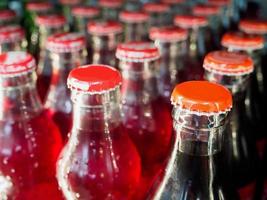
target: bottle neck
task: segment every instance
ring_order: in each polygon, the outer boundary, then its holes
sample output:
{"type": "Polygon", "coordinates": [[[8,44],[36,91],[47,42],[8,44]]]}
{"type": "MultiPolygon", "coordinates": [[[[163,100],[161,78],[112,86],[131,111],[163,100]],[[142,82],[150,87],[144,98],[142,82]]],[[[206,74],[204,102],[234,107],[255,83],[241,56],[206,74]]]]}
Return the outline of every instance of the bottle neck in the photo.
{"type": "Polygon", "coordinates": [[[205,55],[206,51],[205,40],[205,28],[197,28],[193,29],[189,29],[188,31],[189,35],[188,33],[187,49],[187,53],[189,57],[196,58],[200,57],[205,55]]]}
{"type": "Polygon", "coordinates": [[[124,36],[124,40],[125,42],[136,41],[146,41],[148,40],[147,29],[148,31],[148,26],[147,22],[142,22],[144,23],[124,23],[124,31],[125,35],[124,36]]]}
{"type": "Polygon", "coordinates": [[[36,82],[36,73],[32,72],[18,77],[0,77],[0,104],[3,104],[0,107],[0,120],[9,120],[13,121],[16,120],[29,119],[37,115],[42,111],[42,105],[35,86],[36,82]]]}
{"type": "Polygon", "coordinates": [[[118,20],[119,12],[120,12],[120,8],[111,8],[103,7],[101,13],[102,11],[102,18],[106,20],[118,20]]]}
{"type": "Polygon", "coordinates": [[[0,46],[0,53],[2,53],[10,51],[19,51],[23,49],[22,44],[24,42],[20,41],[16,41],[18,42],[14,42],[2,43],[0,46]]]}
{"type": "Polygon", "coordinates": [[[163,13],[153,12],[154,13],[150,13],[149,23],[149,27],[160,27],[166,25],[167,20],[165,19],[168,18],[167,13],[163,13]]]}
{"type": "Polygon", "coordinates": [[[119,126],[121,122],[120,99],[120,90],[118,86],[116,89],[102,93],[98,93],[90,94],[73,90],[71,94],[71,98],[73,102],[73,131],[78,130],[94,132],[104,132],[106,133],[109,129],[114,128],[119,126]]]}
{"type": "Polygon", "coordinates": [[[74,16],[74,25],[77,32],[80,32],[84,34],[85,35],[89,34],[87,32],[87,25],[91,20],[95,20],[98,18],[96,17],[84,17],[74,16]]]}

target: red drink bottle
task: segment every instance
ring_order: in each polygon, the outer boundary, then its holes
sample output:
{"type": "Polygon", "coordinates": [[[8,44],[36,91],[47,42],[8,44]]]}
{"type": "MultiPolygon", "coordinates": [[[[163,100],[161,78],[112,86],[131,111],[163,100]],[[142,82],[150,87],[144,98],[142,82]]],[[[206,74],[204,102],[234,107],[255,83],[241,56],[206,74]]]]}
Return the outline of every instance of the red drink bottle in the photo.
{"type": "Polygon", "coordinates": [[[61,137],[57,127],[43,109],[35,86],[36,75],[35,72],[35,62],[32,56],[25,52],[13,51],[0,55],[0,85],[1,83],[0,97],[1,106],[0,113],[0,181],[1,179],[0,195],[1,199],[31,200],[62,199],[55,176],[56,172],[56,162],[59,153],[62,147],[61,137]]]}
{"type": "Polygon", "coordinates": [[[206,43],[205,34],[206,36],[208,22],[206,18],[198,16],[186,15],[177,15],[174,20],[175,25],[188,30],[188,37],[186,47],[186,54],[183,59],[184,59],[184,66],[187,66],[185,67],[183,75],[181,72],[181,81],[192,80],[196,80],[203,79],[203,75],[204,71],[201,65],[202,63],[202,59],[206,52],[207,51],[206,47],[206,43]]]}
{"type": "Polygon", "coordinates": [[[120,20],[123,24],[124,28],[124,42],[137,41],[146,41],[148,40],[148,36],[147,32],[148,28],[148,22],[149,16],[148,14],[141,11],[122,11],[119,16],[120,20]]]}
{"type": "Polygon", "coordinates": [[[17,24],[17,20],[16,13],[12,10],[5,9],[1,9],[0,12],[0,26],[6,25],[17,24]]]}
{"type": "Polygon", "coordinates": [[[116,69],[105,65],[89,65],[73,69],[68,78],[68,85],[72,90],[73,112],[73,125],[70,137],[61,154],[61,157],[58,162],[57,174],[57,178],[66,200],[81,199],[99,200],[103,199],[126,200],[130,199],[135,192],[140,180],[141,169],[140,158],[134,145],[122,125],[120,99],[120,95],[121,75],[116,69]]]}
{"type": "Polygon", "coordinates": [[[143,6],[143,10],[147,13],[148,13],[150,17],[149,18],[149,28],[154,27],[154,26],[157,27],[164,26],[167,24],[171,23],[171,22],[169,14],[170,9],[169,5],[161,3],[145,3],[143,6]]]}
{"type": "Polygon", "coordinates": [[[225,142],[223,148],[223,152],[225,163],[225,167],[228,167],[231,171],[231,177],[236,189],[239,194],[240,200],[253,200],[255,195],[256,180],[257,172],[257,165],[258,157],[256,147],[253,136],[255,130],[247,115],[245,101],[248,83],[250,74],[253,72],[253,61],[248,55],[240,53],[221,51],[216,51],[208,54],[204,60],[205,76],[207,80],[221,84],[227,87],[231,90],[233,97],[233,109],[231,115],[230,122],[226,128],[225,142]]]}
{"type": "Polygon", "coordinates": [[[246,104],[247,114],[250,120],[254,127],[254,131],[253,132],[256,139],[258,151],[260,158],[264,157],[263,156],[264,147],[266,142],[266,135],[265,130],[263,126],[267,119],[264,113],[267,107],[264,101],[264,84],[262,69],[266,67],[261,65],[260,56],[259,56],[262,49],[264,45],[263,37],[254,35],[249,35],[238,32],[230,32],[223,35],[222,41],[222,45],[230,51],[243,52],[249,54],[252,59],[254,63],[255,69],[251,76],[251,80],[248,86],[248,93],[246,99],[246,104]]]}
{"type": "Polygon", "coordinates": [[[120,61],[119,65],[122,72],[123,79],[122,96],[123,123],[136,146],[141,157],[142,163],[142,174],[144,179],[141,192],[140,193],[142,196],[142,192],[146,192],[147,188],[152,181],[154,177],[163,166],[166,159],[169,154],[169,150],[171,145],[172,131],[171,115],[170,114],[169,106],[159,94],[158,94],[156,77],[158,68],[159,50],[153,45],[146,42],[130,42],[118,45],[116,56],[120,61]]]}
{"type": "Polygon", "coordinates": [[[37,85],[38,91],[42,101],[44,101],[45,98],[51,81],[52,69],[52,65],[48,50],[46,49],[46,45],[47,39],[50,35],[58,33],[61,33],[68,29],[68,25],[66,25],[66,20],[63,16],[55,14],[50,14],[52,15],[43,15],[37,16],[36,20],[36,24],[39,25],[38,37],[39,43],[39,55],[37,73],[38,74],[37,85]]]}
{"type": "Polygon", "coordinates": [[[9,51],[22,50],[26,45],[25,46],[26,40],[25,42],[24,35],[25,37],[24,31],[20,26],[16,25],[6,25],[0,27],[0,53],[3,53],[9,51]]]}
{"type": "Polygon", "coordinates": [[[220,85],[203,81],[188,81],[180,84],[176,86],[172,94],[172,102],[174,107],[173,114],[174,127],[176,132],[175,139],[166,167],[158,176],[147,198],[155,200],[177,199],[182,200],[217,200],[221,199],[228,200],[236,200],[238,198],[228,178],[225,174],[226,170],[222,158],[222,150],[223,138],[225,134],[224,127],[227,121],[230,110],[232,106],[232,100],[231,93],[227,89],[220,85]]]}
{"type": "Polygon", "coordinates": [[[185,54],[185,50],[186,40],[188,36],[188,32],[186,30],[175,27],[165,27],[157,28],[155,27],[150,29],[150,39],[154,40],[155,45],[159,48],[161,55],[160,62],[160,66],[158,78],[158,89],[159,93],[171,107],[170,96],[171,98],[171,93],[176,84],[180,83],[179,76],[179,72],[183,73],[184,67],[182,58],[185,54]]]}
{"type": "Polygon", "coordinates": [[[119,14],[123,6],[123,0],[99,0],[99,2],[98,3],[101,9],[101,15],[102,19],[107,20],[118,20],[119,16],[119,14]]]}
{"type": "Polygon", "coordinates": [[[85,46],[86,42],[85,38],[83,35],[76,33],[61,33],[50,36],[47,41],[47,48],[50,53],[53,69],[50,87],[49,88],[47,97],[45,101],[45,106],[50,114],[55,123],[57,124],[61,132],[63,140],[67,140],[67,136],[71,129],[72,123],[72,103],[70,97],[70,92],[66,86],[68,74],[74,68],[85,64],[86,54],[85,46]]]}
{"type": "Polygon", "coordinates": [[[117,67],[117,62],[115,57],[115,53],[117,45],[122,39],[122,35],[123,29],[122,25],[118,22],[112,21],[93,21],[95,22],[90,22],[87,27],[92,43],[93,52],[92,63],[97,64],[104,64],[113,66],[117,67]]]}

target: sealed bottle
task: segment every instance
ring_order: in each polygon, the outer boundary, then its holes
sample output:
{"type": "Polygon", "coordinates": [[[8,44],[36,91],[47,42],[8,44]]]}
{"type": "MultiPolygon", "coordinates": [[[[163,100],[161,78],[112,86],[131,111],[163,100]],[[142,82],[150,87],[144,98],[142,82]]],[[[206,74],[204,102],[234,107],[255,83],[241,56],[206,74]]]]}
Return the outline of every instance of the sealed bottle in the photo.
{"type": "Polygon", "coordinates": [[[13,10],[3,9],[4,10],[0,10],[0,26],[6,25],[17,24],[16,14],[13,10]]]}
{"type": "Polygon", "coordinates": [[[36,76],[35,69],[35,62],[32,56],[26,52],[12,51],[0,55],[0,76],[1,92],[0,99],[1,106],[0,113],[0,174],[1,186],[0,191],[1,199],[25,199],[29,200],[62,199],[55,176],[56,174],[56,161],[62,147],[62,141],[58,129],[46,112],[44,111],[35,86],[36,76]]]}
{"type": "Polygon", "coordinates": [[[175,25],[188,30],[188,37],[186,47],[186,54],[183,58],[184,66],[186,66],[185,70],[184,71],[184,75],[181,79],[181,81],[192,80],[198,80],[203,79],[203,75],[204,71],[201,65],[202,63],[202,59],[205,54],[207,51],[207,40],[206,35],[208,22],[206,18],[198,16],[188,15],[177,15],[174,20],[175,25]]]}
{"type": "Polygon", "coordinates": [[[232,100],[231,93],[223,86],[205,81],[189,81],[177,85],[173,91],[171,99],[173,106],[173,117],[175,133],[175,139],[166,167],[157,177],[147,199],[159,200],[163,199],[174,200],[210,200],[215,199],[234,200],[238,199],[226,174],[226,170],[222,158],[222,153],[223,139],[225,135],[225,125],[227,124],[229,112],[232,106],[232,100]]]}
{"type": "Polygon", "coordinates": [[[105,65],[89,65],[73,69],[69,75],[68,80],[68,87],[72,89],[73,113],[73,125],[70,137],[61,154],[61,157],[58,162],[57,174],[57,178],[66,200],[87,199],[93,200],[108,199],[120,200],[123,199],[130,199],[135,192],[140,180],[141,169],[140,158],[135,147],[129,137],[122,124],[120,100],[120,86],[122,81],[120,73],[114,68],[105,65]]]}
{"type": "Polygon", "coordinates": [[[38,31],[36,32],[37,36],[36,38],[38,41],[39,54],[38,55],[38,65],[37,72],[38,76],[37,83],[38,90],[41,100],[43,101],[46,96],[49,85],[51,80],[52,70],[51,60],[49,54],[48,50],[46,49],[46,45],[47,39],[50,35],[63,32],[69,28],[66,24],[66,18],[61,15],[56,14],[52,14],[50,15],[41,15],[37,16],[36,21],[37,26],[38,24],[38,31]]]}
{"type": "Polygon", "coordinates": [[[248,93],[246,99],[246,107],[248,116],[255,129],[254,134],[257,143],[257,147],[260,158],[262,158],[265,144],[266,144],[266,137],[265,130],[263,126],[267,119],[264,113],[266,110],[266,106],[264,100],[264,91],[267,91],[264,87],[265,78],[262,72],[265,67],[261,65],[260,56],[261,51],[264,45],[264,39],[260,36],[254,35],[250,35],[238,32],[230,32],[223,35],[222,41],[222,45],[230,51],[245,52],[252,58],[254,63],[255,69],[251,76],[251,80],[248,86],[248,93]]]}
{"type": "Polygon", "coordinates": [[[158,87],[159,93],[171,107],[170,97],[174,87],[176,84],[180,83],[179,75],[182,74],[185,67],[182,62],[182,58],[185,54],[185,50],[186,40],[188,36],[188,31],[177,27],[162,27],[158,28],[154,27],[155,28],[151,28],[149,33],[150,39],[154,40],[155,45],[159,48],[161,55],[160,61],[160,65],[158,79],[158,87]]]}
{"type": "Polygon", "coordinates": [[[136,146],[141,157],[142,165],[142,176],[143,180],[141,185],[140,194],[148,189],[147,187],[151,184],[154,177],[163,166],[166,159],[169,154],[171,144],[172,132],[172,127],[171,116],[169,106],[159,94],[157,86],[157,81],[156,77],[158,73],[159,61],[159,50],[153,45],[147,42],[131,42],[118,45],[116,53],[116,57],[120,60],[119,66],[122,72],[123,79],[122,92],[122,101],[123,123],[136,146]]]}
{"type": "Polygon", "coordinates": [[[26,43],[24,36],[25,38],[24,30],[18,25],[7,25],[5,26],[0,26],[0,54],[8,51],[12,51],[21,50],[26,47],[27,41],[26,43]]]}
{"type": "Polygon", "coordinates": [[[147,41],[148,39],[148,33],[147,35],[148,29],[148,22],[149,16],[148,14],[141,11],[122,11],[119,16],[120,20],[123,24],[124,28],[124,42],[137,41],[147,41]]]}
{"type": "Polygon", "coordinates": [[[99,5],[101,8],[101,13],[102,19],[107,20],[118,20],[119,15],[121,8],[122,10],[123,4],[123,0],[99,0],[99,5]]]}
{"type": "Polygon", "coordinates": [[[58,126],[61,132],[63,140],[67,140],[67,136],[71,129],[72,123],[72,103],[70,97],[70,91],[66,88],[67,78],[69,73],[72,69],[85,64],[86,56],[86,51],[85,46],[86,42],[85,37],[80,34],[76,33],[60,33],[49,37],[47,41],[47,49],[49,50],[52,63],[53,71],[49,88],[47,96],[45,100],[45,106],[54,121],[58,126]]]}
{"type": "Polygon", "coordinates": [[[92,58],[92,63],[99,64],[105,64],[117,67],[117,62],[115,57],[115,53],[117,45],[122,39],[122,35],[123,29],[122,25],[118,22],[112,21],[93,21],[95,22],[90,22],[87,27],[88,29],[89,37],[91,38],[93,51],[92,58]]]}
{"type": "Polygon", "coordinates": [[[167,24],[171,23],[171,17],[169,14],[170,9],[169,5],[161,3],[145,3],[143,6],[143,10],[148,13],[150,17],[149,18],[149,27],[157,27],[164,26],[167,24]]]}
{"type": "Polygon", "coordinates": [[[205,69],[205,78],[209,81],[221,84],[227,87],[232,92],[233,98],[233,109],[231,115],[230,122],[227,126],[226,130],[225,141],[223,149],[223,153],[226,166],[231,170],[231,178],[233,182],[241,200],[253,200],[255,195],[257,170],[258,168],[257,164],[258,158],[256,147],[254,139],[255,128],[248,117],[245,102],[249,79],[254,67],[252,59],[248,55],[236,52],[219,51],[215,51],[206,55],[203,66],[205,69]]]}

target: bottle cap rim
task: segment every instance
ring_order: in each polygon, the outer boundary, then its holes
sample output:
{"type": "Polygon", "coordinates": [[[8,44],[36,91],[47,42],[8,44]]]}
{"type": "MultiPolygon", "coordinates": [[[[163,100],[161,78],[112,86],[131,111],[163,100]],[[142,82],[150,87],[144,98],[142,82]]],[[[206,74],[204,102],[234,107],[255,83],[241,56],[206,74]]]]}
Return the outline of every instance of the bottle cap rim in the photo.
{"type": "Polygon", "coordinates": [[[205,5],[195,5],[197,6],[193,7],[193,14],[197,16],[201,16],[206,17],[215,15],[219,15],[220,11],[220,7],[219,6],[205,5]]]}
{"type": "Polygon", "coordinates": [[[46,11],[52,8],[52,4],[47,2],[31,2],[27,3],[27,6],[26,6],[28,10],[33,11],[46,11]]]}
{"type": "Polygon", "coordinates": [[[158,40],[162,42],[177,42],[186,40],[188,36],[188,32],[187,30],[176,27],[152,27],[149,32],[150,39],[153,40],[158,40]]]}
{"type": "Polygon", "coordinates": [[[49,27],[57,27],[64,26],[66,23],[67,22],[66,19],[63,15],[53,14],[51,15],[38,15],[36,18],[36,23],[39,25],[41,25],[49,27]]]}
{"type": "Polygon", "coordinates": [[[267,34],[267,21],[261,20],[241,20],[239,24],[239,29],[244,32],[248,34],[258,34],[260,35],[267,34]]]}
{"type": "Polygon", "coordinates": [[[230,4],[230,0],[208,0],[208,4],[211,5],[220,6],[223,7],[221,6],[226,6],[230,4]]]}
{"type": "Polygon", "coordinates": [[[76,6],[78,7],[74,7],[72,10],[72,14],[76,16],[87,17],[94,17],[98,15],[99,15],[100,11],[99,8],[95,7],[87,6],[76,6]]]}
{"type": "Polygon", "coordinates": [[[0,20],[8,20],[12,19],[16,17],[16,13],[12,10],[5,9],[7,10],[0,10],[0,20]]]}
{"type": "Polygon", "coordinates": [[[121,33],[123,30],[122,26],[119,22],[111,21],[93,21],[88,23],[87,28],[88,32],[93,35],[100,35],[98,36],[105,35],[121,33]]]}
{"type": "Polygon", "coordinates": [[[66,5],[70,5],[71,6],[76,5],[82,2],[82,0],[59,0],[61,4],[66,5]]]}
{"type": "Polygon", "coordinates": [[[117,8],[122,6],[123,2],[123,0],[99,0],[99,5],[102,7],[113,8],[117,8]]]}
{"type": "Polygon", "coordinates": [[[161,3],[173,5],[174,4],[178,4],[185,3],[185,0],[161,0],[161,3]]]}
{"type": "Polygon", "coordinates": [[[176,15],[174,19],[174,24],[182,28],[188,29],[189,28],[196,28],[203,27],[208,25],[208,21],[205,17],[190,15],[176,15]]]}
{"type": "Polygon", "coordinates": [[[122,11],[119,16],[120,20],[124,22],[133,23],[140,23],[145,22],[149,19],[149,15],[147,13],[140,11],[122,11]]]}
{"type": "Polygon", "coordinates": [[[14,42],[21,41],[24,37],[25,36],[24,31],[19,25],[6,25],[8,26],[4,26],[0,27],[0,42],[1,44],[4,43],[14,42]]]}
{"type": "Polygon", "coordinates": [[[146,12],[151,13],[155,12],[160,13],[168,12],[170,8],[168,4],[160,3],[147,3],[143,5],[143,10],[146,12]]]}

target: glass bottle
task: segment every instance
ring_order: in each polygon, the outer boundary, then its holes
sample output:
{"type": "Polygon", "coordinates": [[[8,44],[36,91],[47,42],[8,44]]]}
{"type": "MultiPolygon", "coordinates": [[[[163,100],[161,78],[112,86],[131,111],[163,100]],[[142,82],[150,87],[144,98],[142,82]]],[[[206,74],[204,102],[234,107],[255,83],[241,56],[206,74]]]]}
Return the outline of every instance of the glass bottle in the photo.
{"type": "Polygon", "coordinates": [[[169,5],[172,19],[175,15],[180,15],[189,13],[190,12],[189,7],[187,4],[188,2],[185,0],[161,0],[160,2],[164,4],[165,4],[169,5]]]}
{"type": "Polygon", "coordinates": [[[185,29],[188,30],[188,35],[186,47],[186,54],[183,58],[184,66],[187,66],[184,70],[184,75],[185,76],[181,77],[181,81],[196,80],[202,80],[203,78],[204,71],[201,65],[203,57],[207,51],[207,28],[208,22],[206,18],[204,17],[189,15],[177,15],[174,20],[174,24],[177,26],[185,29]]]}
{"type": "Polygon", "coordinates": [[[90,22],[87,27],[88,32],[92,41],[93,54],[92,55],[92,63],[97,64],[105,64],[117,67],[117,61],[115,57],[115,53],[117,45],[121,40],[122,42],[122,35],[123,29],[122,25],[118,22],[112,21],[93,21],[95,22],[90,22]]]}
{"type": "Polygon", "coordinates": [[[148,14],[141,11],[122,11],[119,16],[120,20],[123,24],[124,28],[124,42],[137,41],[147,41],[148,39],[148,33],[147,35],[148,29],[148,22],[149,16],[148,14]]]}
{"type": "Polygon", "coordinates": [[[136,146],[141,157],[142,165],[142,184],[140,184],[140,196],[135,199],[142,199],[142,195],[146,193],[149,186],[152,182],[155,176],[164,165],[166,159],[169,154],[171,144],[172,132],[171,116],[169,106],[159,94],[158,91],[156,77],[158,73],[160,51],[153,45],[147,42],[129,42],[118,45],[116,53],[116,57],[120,60],[119,65],[122,72],[123,79],[122,92],[122,101],[123,123],[136,146]]]}
{"type": "Polygon", "coordinates": [[[55,176],[56,172],[56,161],[62,147],[62,143],[58,129],[51,119],[43,109],[42,105],[35,86],[36,77],[35,70],[35,62],[32,56],[26,52],[12,51],[0,55],[0,78],[1,92],[0,99],[1,106],[0,113],[0,182],[1,180],[0,195],[1,199],[25,199],[29,200],[62,199],[55,176]]]}
{"type": "Polygon", "coordinates": [[[123,0],[99,0],[99,5],[101,8],[101,13],[102,19],[107,20],[118,20],[120,10],[122,9],[123,5],[123,0]]]}
{"type": "Polygon", "coordinates": [[[49,37],[47,41],[47,49],[49,50],[52,63],[53,71],[51,81],[46,99],[45,100],[45,106],[53,119],[60,129],[63,140],[66,141],[69,132],[70,132],[72,124],[72,103],[70,97],[70,93],[66,86],[67,78],[70,71],[74,68],[85,64],[86,53],[85,46],[86,42],[85,37],[80,34],[76,33],[60,33],[49,37]]]}
{"type": "Polygon", "coordinates": [[[73,125],[70,137],[61,154],[61,157],[58,162],[57,174],[57,178],[66,200],[83,199],[97,200],[104,199],[130,199],[139,184],[141,169],[140,158],[135,147],[129,137],[126,131],[122,125],[120,95],[121,75],[115,68],[104,65],[89,65],[73,69],[70,73],[68,79],[68,87],[71,88],[71,96],[73,103],[73,125]]]}
{"type": "Polygon", "coordinates": [[[17,24],[16,14],[13,10],[3,9],[4,10],[0,10],[0,26],[6,25],[17,24]]]}
{"type": "Polygon", "coordinates": [[[253,59],[254,63],[255,69],[251,76],[251,80],[248,87],[248,93],[246,99],[246,107],[248,116],[250,120],[254,127],[254,135],[256,139],[258,152],[261,159],[263,157],[263,153],[266,142],[266,137],[265,130],[263,126],[267,119],[264,113],[267,107],[264,102],[264,91],[267,91],[264,87],[264,83],[267,79],[263,76],[262,69],[266,66],[261,66],[260,56],[259,56],[264,45],[264,41],[262,37],[254,35],[249,35],[238,32],[230,32],[223,35],[222,41],[222,46],[228,49],[228,51],[244,52],[248,54],[253,59]]]}
{"type": "Polygon", "coordinates": [[[91,21],[93,21],[99,17],[100,13],[100,12],[99,8],[95,7],[87,6],[77,6],[72,9],[72,14],[74,17],[74,30],[78,32],[83,33],[86,38],[87,42],[86,46],[88,55],[87,58],[87,63],[92,63],[92,57],[93,51],[91,43],[92,43],[91,39],[87,31],[87,24],[91,21]]]}
{"type": "Polygon", "coordinates": [[[25,48],[27,43],[24,38],[24,30],[18,25],[7,25],[5,26],[0,26],[0,54],[5,52],[10,51],[21,50],[25,48]]]}
{"type": "Polygon", "coordinates": [[[161,3],[145,3],[143,6],[143,10],[147,13],[148,13],[150,17],[149,18],[149,28],[153,27],[157,27],[164,26],[171,23],[170,9],[169,5],[161,3]]]}
{"type": "Polygon", "coordinates": [[[207,80],[213,82],[224,85],[226,87],[232,92],[233,98],[233,109],[231,115],[230,122],[227,126],[226,130],[225,141],[223,149],[225,163],[225,167],[228,167],[231,171],[231,178],[233,182],[241,200],[253,200],[255,195],[257,170],[258,168],[257,164],[258,158],[256,147],[253,137],[255,130],[247,115],[245,101],[249,79],[254,67],[252,59],[248,55],[236,52],[219,51],[215,51],[206,55],[203,66],[205,69],[205,76],[207,80]]]}
{"type": "Polygon", "coordinates": [[[157,177],[147,199],[159,200],[163,199],[174,200],[189,200],[228,199],[233,200],[238,198],[235,193],[228,178],[222,158],[222,153],[223,139],[225,134],[225,124],[227,124],[229,112],[232,106],[232,101],[231,92],[222,86],[205,81],[189,81],[177,85],[173,91],[171,100],[173,105],[173,125],[176,132],[174,142],[165,168],[157,177]]]}
{"type": "Polygon", "coordinates": [[[37,85],[39,94],[42,101],[43,102],[47,94],[47,92],[51,79],[52,71],[52,67],[51,60],[49,55],[49,51],[46,48],[47,38],[51,35],[53,34],[65,32],[70,27],[68,27],[66,19],[61,15],[56,14],[53,14],[49,15],[41,15],[37,16],[36,20],[36,24],[38,25],[37,37],[39,49],[37,73],[38,74],[37,85]]]}
{"type": "Polygon", "coordinates": [[[153,40],[155,45],[159,48],[161,55],[160,61],[160,65],[158,79],[158,90],[160,95],[165,99],[166,103],[170,105],[170,111],[172,108],[170,100],[171,94],[173,89],[176,84],[180,83],[180,79],[179,76],[183,73],[184,67],[182,60],[182,58],[185,54],[185,51],[184,51],[188,34],[187,30],[182,29],[177,27],[163,27],[157,28],[155,27],[150,29],[149,35],[151,40],[153,40]]]}

